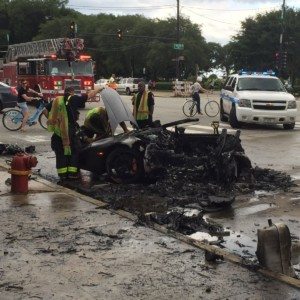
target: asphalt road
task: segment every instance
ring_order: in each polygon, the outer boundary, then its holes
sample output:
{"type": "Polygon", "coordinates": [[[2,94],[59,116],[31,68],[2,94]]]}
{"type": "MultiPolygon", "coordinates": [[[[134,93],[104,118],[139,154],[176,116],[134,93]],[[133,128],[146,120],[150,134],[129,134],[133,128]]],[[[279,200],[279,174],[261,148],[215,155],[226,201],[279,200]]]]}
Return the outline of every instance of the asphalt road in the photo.
{"type": "MultiPolygon", "coordinates": [[[[246,126],[241,129],[241,140],[246,153],[250,158],[254,165],[258,165],[264,167],[271,167],[278,170],[284,170],[300,178],[300,153],[298,150],[300,146],[300,111],[294,130],[285,130],[280,126],[246,126]]],[[[4,128],[1,121],[0,130],[0,142],[12,144],[17,144],[22,147],[35,144],[38,155],[44,152],[51,152],[50,145],[50,136],[52,135],[38,125],[28,127],[26,133],[16,132],[11,132],[4,128]]],[[[169,93],[158,93],[160,97],[156,97],[156,102],[154,114],[154,120],[160,120],[162,124],[186,118],[182,111],[182,107],[187,98],[172,97],[169,93]]],[[[199,122],[192,123],[186,126],[188,132],[200,132],[213,133],[211,122],[220,118],[218,116],[214,118],[210,118],[204,115],[199,117],[199,122]]],[[[103,103],[87,103],[86,108],[81,110],[79,123],[82,124],[87,110],[103,103]]],[[[229,133],[236,132],[226,123],[220,123],[220,129],[227,128],[229,133]]],[[[131,108],[131,97],[122,95],[124,102],[131,108]]],[[[208,96],[215,100],[219,101],[219,96],[216,92],[215,94],[208,96]]],[[[202,95],[201,106],[204,106],[207,100],[205,95],[202,95]]],[[[117,128],[117,132],[121,132],[121,128],[117,128]]]]}

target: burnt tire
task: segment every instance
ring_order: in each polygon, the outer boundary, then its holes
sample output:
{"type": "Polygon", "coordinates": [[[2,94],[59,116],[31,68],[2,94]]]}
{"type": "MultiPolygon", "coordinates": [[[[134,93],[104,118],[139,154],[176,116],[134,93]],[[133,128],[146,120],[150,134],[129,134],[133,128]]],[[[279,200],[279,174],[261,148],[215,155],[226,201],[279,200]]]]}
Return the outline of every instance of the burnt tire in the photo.
{"type": "Polygon", "coordinates": [[[220,100],[220,120],[221,122],[225,122],[228,121],[228,120],[224,113],[223,102],[224,101],[220,100]]]}
{"type": "Polygon", "coordinates": [[[237,119],[236,114],[236,110],[235,106],[232,106],[229,116],[229,124],[230,124],[232,128],[240,128],[241,126],[240,122],[237,119]]]}
{"type": "Polygon", "coordinates": [[[283,124],[283,128],[286,130],[293,130],[295,127],[295,123],[290,123],[288,124],[283,124]]]}
{"type": "Polygon", "coordinates": [[[135,151],[131,149],[121,148],[117,148],[110,153],[107,158],[106,163],[106,171],[109,178],[113,181],[117,183],[131,183],[139,181],[143,176],[144,172],[143,165],[143,160],[140,154],[135,151]]]}

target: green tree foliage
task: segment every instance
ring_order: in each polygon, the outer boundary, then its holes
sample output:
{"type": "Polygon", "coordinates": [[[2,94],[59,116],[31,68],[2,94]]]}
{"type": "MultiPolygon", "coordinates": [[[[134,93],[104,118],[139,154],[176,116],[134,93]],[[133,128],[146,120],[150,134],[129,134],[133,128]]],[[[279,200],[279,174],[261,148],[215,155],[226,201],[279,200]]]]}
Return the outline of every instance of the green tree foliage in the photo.
{"type": "MultiPolygon", "coordinates": [[[[108,77],[113,73],[119,76],[132,76],[139,77],[145,75],[154,79],[163,78],[169,79],[174,78],[176,67],[176,58],[180,57],[180,70],[183,78],[194,78],[197,70],[208,71],[221,67],[228,74],[233,70],[237,71],[242,68],[263,69],[275,67],[275,54],[279,49],[279,36],[281,32],[281,11],[275,11],[247,19],[242,24],[242,29],[225,47],[215,43],[207,43],[201,34],[201,27],[192,23],[188,18],[180,17],[180,43],[184,44],[184,50],[174,50],[173,46],[177,41],[176,37],[177,21],[174,17],[165,20],[153,19],[148,19],[140,15],[115,16],[110,14],[84,15],[66,7],[68,0],[0,0],[0,45],[7,46],[7,34],[9,34],[11,44],[35,40],[70,36],[70,23],[75,21],[78,27],[77,37],[84,38],[87,53],[91,54],[96,63],[95,68],[96,77],[104,76],[108,77]],[[119,39],[116,32],[122,30],[123,38],[119,39]]],[[[300,77],[300,20],[299,11],[292,9],[287,9],[285,16],[284,48],[288,54],[288,66],[287,71],[294,77],[300,77]]]]}
{"type": "Polygon", "coordinates": [[[9,30],[11,41],[9,42],[14,43],[27,42],[31,40],[36,35],[37,35],[41,24],[45,23],[48,20],[56,16],[60,16],[66,13],[68,10],[64,9],[65,5],[68,1],[52,0],[17,0],[5,1],[1,1],[5,6],[5,11],[7,15],[7,27],[9,30]]]}
{"type": "Polygon", "coordinates": [[[259,15],[255,18],[246,19],[242,24],[242,29],[240,33],[234,37],[230,47],[231,49],[231,58],[233,62],[235,71],[242,68],[259,69],[276,69],[275,53],[280,51],[280,47],[279,38],[282,31],[282,24],[284,27],[283,42],[282,46],[284,51],[286,51],[288,56],[287,71],[292,77],[299,76],[300,64],[300,59],[299,55],[300,51],[300,12],[292,9],[287,9],[282,23],[281,16],[281,11],[274,11],[263,15],[259,15]]]}

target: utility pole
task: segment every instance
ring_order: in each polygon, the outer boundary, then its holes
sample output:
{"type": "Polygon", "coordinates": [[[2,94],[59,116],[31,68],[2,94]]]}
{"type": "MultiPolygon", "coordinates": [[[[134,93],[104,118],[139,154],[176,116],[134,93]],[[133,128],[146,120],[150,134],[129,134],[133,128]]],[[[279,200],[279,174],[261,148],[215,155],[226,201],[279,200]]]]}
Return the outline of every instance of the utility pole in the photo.
{"type": "Polygon", "coordinates": [[[285,28],[285,0],[283,0],[281,15],[281,29],[280,40],[279,51],[280,61],[279,76],[282,76],[283,70],[283,51],[284,53],[283,44],[283,39],[285,28]]]}
{"type": "MultiPolygon", "coordinates": [[[[179,16],[180,18],[179,11],[179,0],[177,0],[177,22],[176,35],[176,39],[178,45],[179,43],[179,16]]],[[[176,61],[176,77],[179,81],[179,53],[177,49],[176,52],[177,50],[176,61]]]]}

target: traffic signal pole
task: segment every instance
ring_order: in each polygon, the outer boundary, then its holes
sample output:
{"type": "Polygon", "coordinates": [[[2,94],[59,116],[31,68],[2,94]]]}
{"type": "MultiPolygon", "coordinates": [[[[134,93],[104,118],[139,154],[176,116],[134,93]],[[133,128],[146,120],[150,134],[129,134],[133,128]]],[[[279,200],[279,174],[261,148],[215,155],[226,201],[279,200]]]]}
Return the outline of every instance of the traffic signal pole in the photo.
{"type": "Polygon", "coordinates": [[[283,53],[284,51],[283,46],[283,42],[285,26],[285,0],[283,0],[281,16],[281,29],[280,40],[279,51],[280,61],[279,76],[282,76],[283,70],[283,53]]]}
{"type": "MultiPolygon", "coordinates": [[[[179,12],[179,0],[177,0],[177,21],[176,36],[177,44],[179,44],[179,15],[180,17],[179,12]]],[[[176,77],[179,81],[179,53],[178,51],[180,50],[176,50],[177,53],[176,58],[176,77]]]]}

